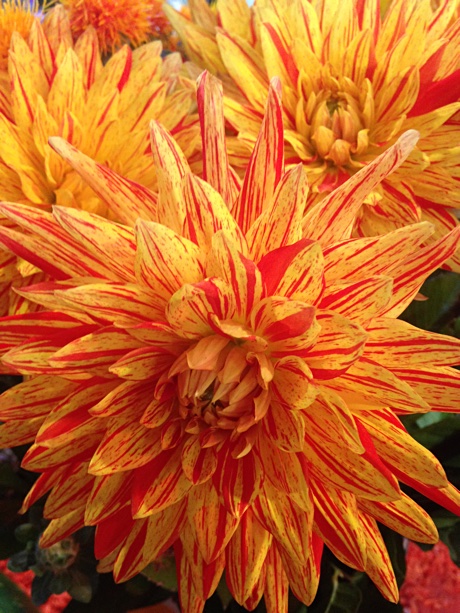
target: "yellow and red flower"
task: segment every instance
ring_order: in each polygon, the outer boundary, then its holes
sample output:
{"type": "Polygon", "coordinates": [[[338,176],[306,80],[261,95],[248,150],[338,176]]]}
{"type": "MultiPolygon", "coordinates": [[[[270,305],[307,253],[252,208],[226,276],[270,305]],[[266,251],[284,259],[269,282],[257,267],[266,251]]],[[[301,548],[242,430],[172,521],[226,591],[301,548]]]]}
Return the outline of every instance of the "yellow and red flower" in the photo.
{"type": "Polygon", "coordinates": [[[429,516],[399,488],[401,481],[455,512],[460,511],[460,493],[449,483],[437,459],[409,436],[398,416],[416,412],[458,410],[459,372],[449,367],[460,360],[460,341],[417,329],[396,318],[417,293],[425,277],[453,254],[460,240],[460,228],[423,247],[434,227],[425,221],[375,238],[350,238],[355,217],[367,196],[408,156],[418,136],[411,131],[304,215],[308,186],[301,164],[284,172],[282,111],[277,81],[271,87],[262,127],[241,186],[228,164],[220,85],[206,73],[199,84],[198,105],[203,132],[204,179],[193,176],[183,153],[165,129],[152,122],[152,149],[157,168],[159,195],[156,207],[149,207],[153,195],[56,138],[53,146],[111,207],[127,206],[140,217],[134,230],[89,212],[56,206],[51,213],[19,204],[1,204],[1,212],[25,232],[0,228],[0,243],[52,278],[19,291],[46,310],[0,319],[2,360],[10,372],[34,376],[0,397],[0,446],[33,443],[24,459],[24,468],[42,473],[23,504],[25,509],[46,492],[45,516],[52,520],[41,541],[46,547],[84,525],[96,525],[95,550],[101,572],[112,570],[118,582],[133,576],[173,544],[175,548],[183,612],[200,613],[224,572],[229,589],[238,602],[252,610],[264,594],[269,613],[287,611],[288,585],[300,600],[310,604],[316,593],[324,542],[346,564],[367,572],[387,599],[398,600],[397,586],[377,520],[417,542],[435,542],[438,534],[429,516]]]}
{"type": "MultiPolygon", "coordinates": [[[[152,42],[132,51],[127,45],[121,49],[103,66],[95,31],[91,27],[73,44],[69,22],[63,7],[59,6],[48,13],[43,25],[36,18],[27,41],[16,32],[12,39],[9,61],[9,79],[0,82],[0,199],[33,205],[48,209],[54,204],[78,208],[108,216],[107,205],[85,183],[48,145],[49,136],[62,136],[88,155],[152,190],[156,190],[156,176],[147,136],[149,120],[158,118],[173,134],[189,159],[200,143],[197,117],[190,114],[195,108],[194,83],[178,75],[183,63],[178,53],[161,59],[161,42],[152,42]]],[[[11,281],[24,285],[24,277],[30,274],[30,265],[17,269],[16,260],[3,252],[0,258],[0,314],[13,313],[22,308],[17,299],[9,290],[11,281]]],[[[125,223],[134,223],[135,219],[127,205],[110,212],[112,218],[125,223]]]]}
{"type": "MultiPolygon", "coordinates": [[[[381,17],[379,0],[257,0],[250,9],[244,0],[218,0],[214,11],[207,6],[205,0],[194,1],[190,20],[169,8],[167,13],[182,39],[190,58],[200,66],[222,76],[226,92],[226,117],[236,136],[229,141],[231,163],[245,168],[260,126],[270,77],[280,76],[283,87],[283,113],[286,161],[290,164],[303,163],[311,185],[310,206],[384,151],[407,129],[416,129],[422,134],[418,145],[407,161],[368,197],[357,218],[356,230],[359,235],[374,235],[423,220],[435,223],[437,238],[457,225],[455,210],[460,207],[460,155],[457,143],[459,139],[460,108],[460,21],[457,14],[457,2],[442,0],[432,9],[429,2],[416,3],[406,0],[388,1],[381,17]]],[[[460,261],[458,254],[448,264],[459,269],[460,261]]]]}

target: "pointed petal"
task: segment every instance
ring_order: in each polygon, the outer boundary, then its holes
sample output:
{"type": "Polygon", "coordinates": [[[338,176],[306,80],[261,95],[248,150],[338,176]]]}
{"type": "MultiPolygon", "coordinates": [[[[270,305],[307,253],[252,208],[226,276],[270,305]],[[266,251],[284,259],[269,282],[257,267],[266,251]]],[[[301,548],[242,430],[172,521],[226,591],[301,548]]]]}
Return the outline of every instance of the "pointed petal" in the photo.
{"type": "Polygon", "coordinates": [[[283,126],[280,100],[277,90],[279,85],[274,81],[270,87],[268,95],[267,109],[255,147],[249,161],[241,190],[232,212],[241,229],[246,233],[257,217],[268,207],[283,172],[284,160],[283,126]]]}
{"type": "Polygon", "coordinates": [[[258,460],[252,452],[238,459],[232,457],[232,450],[229,445],[226,449],[220,449],[218,467],[215,473],[214,480],[216,487],[221,494],[225,506],[229,513],[238,518],[241,517],[246,510],[253,502],[256,497],[259,493],[262,477],[262,469],[258,460]]]}
{"type": "Polygon", "coordinates": [[[298,166],[290,170],[283,175],[277,187],[272,201],[251,226],[247,235],[248,246],[252,257],[255,261],[259,261],[264,254],[277,248],[296,243],[302,238],[302,229],[301,224],[308,192],[308,184],[307,177],[302,165],[298,166]]]}
{"type": "Polygon", "coordinates": [[[239,252],[237,245],[229,240],[222,230],[214,235],[212,242],[212,248],[207,269],[208,274],[221,278],[231,286],[234,294],[238,315],[245,319],[256,305],[261,301],[263,294],[262,278],[260,272],[254,263],[239,252]]]}
{"type": "Polygon", "coordinates": [[[188,497],[187,508],[187,513],[193,537],[200,549],[201,554],[206,562],[209,563],[221,555],[235,531],[238,525],[239,520],[230,514],[221,503],[216,488],[210,480],[192,489],[188,497]]]}
{"type": "Polygon", "coordinates": [[[53,519],[44,531],[40,538],[39,544],[41,548],[47,548],[76,532],[84,526],[84,506],[81,507],[58,519],[53,519]]]}
{"type": "Polygon", "coordinates": [[[391,469],[396,468],[400,472],[407,474],[410,478],[418,480],[429,486],[441,488],[447,486],[448,482],[443,468],[435,456],[424,447],[413,439],[407,432],[402,424],[390,409],[376,409],[372,411],[361,411],[358,419],[364,424],[370,436],[381,459],[389,465],[391,469]]]}
{"type": "Polygon", "coordinates": [[[254,508],[256,516],[261,523],[297,564],[304,564],[310,555],[310,549],[313,520],[313,512],[305,512],[293,502],[290,498],[276,490],[272,485],[265,481],[261,492],[255,503],[254,508]]]}
{"type": "Polygon", "coordinates": [[[237,192],[228,160],[225,137],[225,126],[223,110],[223,94],[222,85],[220,81],[205,71],[198,79],[197,99],[198,109],[202,131],[203,161],[203,179],[221,195],[225,203],[230,209],[237,195],[237,192]]]}
{"type": "Polygon", "coordinates": [[[408,226],[378,237],[359,239],[352,239],[339,242],[324,249],[325,269],[326,282],[328,286],[336,282],[353,281],[359,281],[364,278],[379,275],[394,276],[389,274],[401,264],[401,255],[414,253],[419,245],[429,238],[433,233],[434,227],[426,221],[408,226]]]}
{"type": "Polygon", "coordinates": [[[115,218],[132,227],[139,216],[145,219],[155,219],[156,213],[157,196],[145,187],[128,179],[123,177],[107,167],[94,161],[60,137],[51,137],[49,141],[50,146],[74,168],[90,186],[103,201],[107,203],[115,218]]]}
{"type": "Polygon", "coordinates": [[[460,241],[460,225],[458,227],[435,242],[428,245],[418,250],[409,257],[404,259],[397,268],[392,271],[392,276],[394,277],[393,296],[383,313],[387,316],[394,317],[399,316],[402,312],[410,303],[419,290],[423,282],[428,276],[432,272],[442,265],[445,261],[455,253],[458,248],[460,241]]]}
{"type": "Polygon", "coordinates": [[[366,542],[364,533],[359,520],[356,498],[354,494],[327,486],[317,479],[312,479],[310,483],[315,507],[315,531],[336,556],[344,563],[356,569],[363,570],[366,563],[366,542]]]}
{"type": "Polygon", "coordinates": [[[418,366],[412,369],[404,368],[392,369],[394,374],[401,380],[409,384],[414,391],[419,394],[430,407],[434,411],[458,412],[460,392],[460,375],[459,371],[452,368],[443,367],[431,368],[422,368],[418,366]]]}
{"type": "Polygon", "coordinates": [[[155,220],[167,226],[176,232],[181,233],[184,226],[186,214],[182,193],[182,180],[190,171],[186,158],[173,138],[160,123],[154,121],[150,123],[152,151],[157,175],[159,195],[155,220]]]}
{"type": "Polygon", "coordinates": [[[264,597],[267,613],[288,613],[288,601],[289,589],[288,580],[282,564],[281,558],[275,545],[273,545],[269,551],[265,562],[266,570],[264,597]]]}
{"type": "Polygon", "coordinates": [[[419,506],[405,494],[403,492],[401,499],[385,503],[377,502],[361,499],[359,502],[359,507],[379,522],[384,524],[405,537],[413,541],[432,544],[437,542],[439,538],[437,529],[433,521],[426,511],[419,506]]]}
{"type": "Polygon", "coordinates": [[[395,144],[353,176],[329,196],[320,201],[316,206],[307,213],[303,220],[304,237],[318,241],[324,246],[342,240],[350,238],[356,215],[361,207],[366,196],[376,188],[389,173],[398,168],[411,152],[420,135],[415,131],[406,131],[395,144]]]}
{"type": "Polygon", "coordinates": [[[293,300],[301,300],[310,304],[316,304],[321,297],[325,286],[323,273],[324,263],[322,251],[319,243],[303,240],[284,248],[276,249],[262,258],[259,264],[268,295],[276,295],[287,296],[293,300]]]}
{"type": "Polygon", "coordinates": [[[152,515],[147,520],[136,520],[143,525],[141,530],[131,532],[119,551],[114,567],[114,577],[117,582],[128,580],[136,575],[157,558],[177,540],[182,527],[185,514],[185,503],[181,501],[156,514],[152,515]]]}
{"type": "Polygon", "coordinates": [[[200,260],[200,250],[195,244],[181,236],[169,228],[153,222],[146,222],[139,220],[136,227],[137,231],[136,276],[140,283],[150,288],[157,294],[167,301],[178,290],[186,283],[192,283],[200,281],[204,276],[200,260]]]}
{"type": "Polygon", "coordinates": [[[205,248],[210,249],[213,235],[221,229],[238,245],[238,250],[242,252],[246,250],[245,240],[239,227],[219,193],[207,183],[192,174],[185,175],[183,192],[186,208],[186,217],[184,231],[185,236],[190,240],[199,245],[201,250],[205,248]]]}
{"type": "Polygon", "coordinates": [[[396,376],[393,372],[364,357],[352,365],[346,373],[331,381],[325,382],[327,386],[337,392],[348,401],[360,403],[369,402],[378,406],[391,406],[394,411],[401,413],[425,412],[429,410],[429,406],[422,396],[418,395],[412,386],[396,376]]]}
{"type": "Polygon", "coordinates": [[[384,597],[391,602],[397,603],[399,596],[397,583],[388,553],[386,547],[375,520],[371,518],[364,513],[360,513],[360,517],[364,531],[366,539],[367,558],[365,571],[370,577],[384,597]]]}
{"type": "Polygon", "coordinates": [[[260,576],[272,539],[271,535],[262,526],[256,518],[252,510],[248,510],[241,518],[237,528],[231,539],[226,551],[226,580],[230,590],[236,601],[242,604],[249,598],[260,576]]]}
{"type": "Polygon", "coordinates": [[[181,454],[181,446],[173,449],[164,451],[151,461],[135,471],[132,493],[132,513],[135,518],[141,518],[162,510],[179,501],[187,494],[192,487],[192,483],[187,478],[182,470],[180,458],[181,454]]]}
{"type": "Polygon", "coordinates": [[[135,244],[133,230],[123,225],[112,222],[94,214],[65,207],[55,206],[53,210],[53,216],[62,228],[97,261],[104,262],[108,270],[111,278],[124,280],[129,282],[135,280],[134,272],[135,244]]]}
{"type": "Polygon", "coordinates": [[[455,365],[460,363],[460,340],[445,335],[432,333],[417,328],[403,321],[387,318],[373,319],[372,325],[366,327],[370,337],[366,343],[365,356],[388,368],[397,368],[402,364],[410,365],[412,363],[417,367],[422,365],[441,366],[455,365]]]}

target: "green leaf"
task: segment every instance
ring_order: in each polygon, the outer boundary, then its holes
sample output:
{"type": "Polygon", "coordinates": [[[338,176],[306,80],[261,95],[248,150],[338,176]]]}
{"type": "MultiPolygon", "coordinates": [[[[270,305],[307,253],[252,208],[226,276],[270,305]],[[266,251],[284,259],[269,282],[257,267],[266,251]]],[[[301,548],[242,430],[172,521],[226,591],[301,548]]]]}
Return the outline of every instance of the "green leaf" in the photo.
{"type": "Polygon", "coordinates": [[[171,591],[177,591],[178,587],[177,582],[176,568],[175,561],[173,556],[164,555],[161,559],[149,564],[141,573],[149,579],[149,580],[171,591]]]}
{"type": "Polygon", "coordinates": [[[0,613],[39,613],[38,611],[26,595],[10,580],[4,575],[0,573],[0,613]]]}
{"type": "Polygon", "coordinates": [[[446,271],[438,271],[426,280],[421,289],[421,293],[429,299],[422,301],[413,301],[400,317],[402,319],[420,328],[433,331],[454,334],[457,326],[457,312],[455,312],[455,307],[460,295],[460,275],[446,271]]]}
{"type": "Polygon", "coordinates": [[[331,599],[324,613],[358,613],[362,600],[362,594],[359,588],[353,584],[341,581],[337,583],[331,599]]]}

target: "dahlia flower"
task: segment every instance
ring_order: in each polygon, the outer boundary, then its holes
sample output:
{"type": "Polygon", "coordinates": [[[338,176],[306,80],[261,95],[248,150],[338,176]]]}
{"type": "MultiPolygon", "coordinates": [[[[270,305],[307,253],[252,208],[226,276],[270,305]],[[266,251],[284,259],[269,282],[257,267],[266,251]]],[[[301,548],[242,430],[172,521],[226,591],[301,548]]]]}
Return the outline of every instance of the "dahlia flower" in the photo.
{"type": "MultiPolygon", "coordinates": [[[[156,190],[156,178],[147,136],[149,119],[156,118],[171,130],[188,158],[192,155],[199,141],[198,121],[189,113],[194,107],[194,84],[178,76],[182,62],[178,53],[161,60],[161,42],[149,43],[134,51],[125,45],[103,66],[94,29],[88,28],[73,46],[70,27],[64,8],[60,5],[48,13],[43,25],[36,18],[27,41],[15,32],[11,42],[8,79],[0,82],[0,199],[48,208],[55,203],[105,215],[109,214],[107,206],[97,195],[48,145],[48,137],[61,135],[94,159],[122,172],[124,176],[156,190]]],[[[22,285],[24,276],[30,274],[30,266],[17,269],[16,260],[3,252],[0,256],[0,313],[18,311],[18,301],[9,291],[11,280],[22,285]]],[[[128,224],[135,221],[128,205],[123,204],[119,209],[111,209],[111,217],[128,224]]]]}
{"type": "Polygon", "coordinates": [[[252,611],[263,594],[269,613],[287,611],[288,586],[306,604],[313,600],[318,584],[323,543],[348,565],[367,572],[386,598],[396,601],[399,593],[377,520],[415,541],[434,543],[438,534],[429,516],[399,488],[401,481],[455,512],[460,512],[460,494],[448,481],[437,459],[409,436],[398,416],[428,410],[458,411],[459,372],[448,367],[460,359],[460,341],[420,330],[396,318],[418,291],[425,277],[453,253],[460,239],[460,228],[423,247],[434,226],[424,221],[375,238],[351,238],[354,219],[365,198],[409,155],[418,134],[408,131],[392,146],[304,215],[308,186],[301,164],[284,172],[282,111],[277,80],[271,86],[262,127],[241,186],[230,168],[225,147],[221,89],[216,79],[205,73],[199,85],[198,104],[202,130],[204,163],[203,180],[192,174],[183,153],[165,129],[152,121],[152,150],[158,173],[159,203],[145,219],[150,193],[89,158],[61,138],[52,138],[52,145],[111,207],[127,201],[141,215],[134,230],[86,211],[54,206],[52,214],[26,205],[3,203],[0,211],[25,232],[0,228],[0,244],[53,278],[20,290],[21,294],[45,308],[40,312],[0,319],[3,362],[10,372],[33,376],[0,397],[0,446],[34,442],[24,457],[24,468],[42,473],[24,502],[24,509],[48,492],[44,513],[51,521],[40,542],[46,547],[85,525],[96,525],[95,550],[101,572],[112,570],[118,582],[132,577],[172,545],[175,550],[183,612],[199,613],[223,574],[235,599],[252,611]]]}
{"type": "Polygon", "coordinates": [[[96,31],[100,47],[103,54],[113,53],[126,43],[136,47],[154,38],[161,39],[165,47],[171,49],[175,47],[175,41],[172,37],[172,28],[163,12],[161,0],[60,0],[68,11],[72,32],[76,38],[83,34],[88,26],[93,26],[96,31]]]}
{"type": "MultiPolygon", "coordinates": [[[[222,76],[226,90],[226,119],[236,135],[230,142],[230,159],[234,165],[245,168],[260,126],[270,77],[280,76],[283,87],[283,118],[285,129],[285,154],[288,165],[303,163],[312,187],[309,200],[310,206],[384,151],[407,129],[417,129],[422,137],[408,160],[366,199],[357,217],[356,230],[358,235],[371,236],[424,220],[434,223],[436,230],[433,240],[458,225],[453,209],[460,207],[460,155],[458,146],[460,117],[460,67],[459,20],[456,12],[457,2],[440,0],[437,8],[431,8],[430,3],[395,0],[386,3],[381,18],[379,0],[316,0],[257,0],[250,9],[244,0],[218,0],[214,10],[209,8],[204,0],[195,0],[189,19],[169,8],[167,14],[178,32],[191,59],[200,66],[222,76]]],[[[460,258],[457,254],[448,264],[460,270],[460,258]]]]}

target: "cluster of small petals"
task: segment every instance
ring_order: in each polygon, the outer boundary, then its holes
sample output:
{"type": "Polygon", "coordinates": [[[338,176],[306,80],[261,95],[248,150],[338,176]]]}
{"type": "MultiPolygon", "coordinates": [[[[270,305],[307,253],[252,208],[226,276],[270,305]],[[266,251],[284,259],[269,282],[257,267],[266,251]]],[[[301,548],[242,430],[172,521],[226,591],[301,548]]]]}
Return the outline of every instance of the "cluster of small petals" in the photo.
{"type": "MultiPolygon", "coordinates": [[[[369,195],[357,216],[356,231],[360,236],[372,236],[423,220],[434,223],[439,234],[446,233],[458,224],[453,209],[460,207],[459,153],[451,144],[458,139],[460,47],[458,40],[458,3],[448,0],[414,5],[406,0],[392,0],[386,3],[326,0],[271,0],[255,2],[250,9],[244,0],[218,0],[213,10],[203,2],[193,3],[190,19],[168,8],[168,14],[193,62],[219,75],[225,75],[226,119],[238,135],[229,140],[230,159],[235,166],[245,168],[258,132],[270,78],[280,76],[283,86],[283,111],[286,161],[290,164],[303,163],[312,187],[307,206],[311,206],[384,151],[407,129],[419,130],[422,138],[408,160],[369,195]]],[[[454,256],[446,265],[455,269],[460,266],[459,255],[454,256]]]]}
{"type": "Polygon", "coordinates": [[[260,134],[241,183],[227,162],[221,87],[208,73],[199,80],[198,101],[203,143],[203,177],[194,176],[185,156],[170,134],[155,121],[150,125],[159,192],[153,208],[151,191],[98,164],[60,139],[53,143],[102,199],[124,202],[140,217],[134,228],[103,218],[91,212],[56,206],[51,213],[21,204],[0,204],[2,215],[25,232],[0,226],[0,244],[49,276],[17,291],[42,310],[0,319],[3,370],[28,376],[25,382],[0,396],[0,445],[32,443],[23,466],[42,473],[24,502],[24,509],[46,493],[45,516],[51,520],[40,542],[45,547],[85,525],[96,526],[95,551],[101,572],[113,571],[116,580],[127,580],[173,545],[183,612],[200,613],[223,575],[234,598],[251,611],[264,595],[268,613],[287,611],[288,586],[300,600],[310,605],[317,590],[324,543],[345,563],[369,574],[386,599],[398,600],[396,581],[377,521],[414,540],[430,543],[438,538],[431,518],[399,488],[401,481],[453,511],[460,511],[460,494],[448,481],[437,459],[409,436],[398,416],[431,410],[458,411],[459,374],[450,366],[460,361],[460,340],[422,331],[395,319],[414,298],[425,278],[456,251],[460,238],[458,229],[424,246],[435,229],[426,221],[373,238],[352,238],[354,219],[363,202],[392,171],[405,162],[418,137],[411,131],[305,214],[306,178],[300,166],[284,171],[283,123],[278,80],[272,82],[260,134]]]}
{"type": "MultiPolygon", "coordinates": [[[[95,29],[89,28],[73,43],[69,22],[63,7],[57,6],[47,13],[43,25],[37,18],[32,23],[29,37],[23,38],[17,31],[12,38],[9,54],[9,78],[0,81],[0,200],[22,203],[49,208],[54,204],[84,209],[129,224],[134,224],[137,213],[133,215],[125,198],[121,207],[113,203],[111,207],[48,145],[50,137],[63,137],[70,144],[100,163],[117,170],[130,179],[156,192],[156,174],[151,156],[148,135],[148,121],[158,119],[173,133],[189,159],[197,149],[199,137],[197,120],[192,113],[195,105],[194,84],[179,75],[182,61],[177,52],[163,59],[161,42],[148,43],[133,51],[125,45],[103,64],[95,29]]],[[[19,286],[30,283],[31,268],[27,266],[18,269],[10,254],[1,253],[0,263],[2,281],[19,286]]],[[[1,313],[21,311],[20,298],[2,289],[1,313]]],[[[152,194],[150,206],[156,203],[156,194],[152,194]]]]}
{"type": "Polygon", "coordinates": [[[113,54],[124,44],[129,44],[136,47],[154,38],[162,40],[166,48],[173,50],[175,46],[174,39],[169,40],[172,35],[172,28],[162,10],[162,2],[157,0],[63,0],[62,3],[68,11],[72,32],[75,39],[81,36],[90,25],[96,31],[101,51],[104,55],[113,54]]]}

